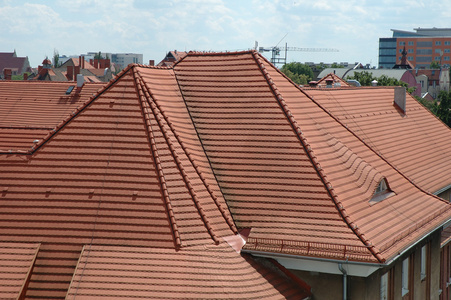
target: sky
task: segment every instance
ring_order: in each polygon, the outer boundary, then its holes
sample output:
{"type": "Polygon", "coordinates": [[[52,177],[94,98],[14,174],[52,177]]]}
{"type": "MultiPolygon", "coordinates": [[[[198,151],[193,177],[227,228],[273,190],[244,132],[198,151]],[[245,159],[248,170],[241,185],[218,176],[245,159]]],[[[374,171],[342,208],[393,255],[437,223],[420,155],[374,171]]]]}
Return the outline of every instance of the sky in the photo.
{"type": "MultiPolygon", "coordinates": [[[[150,60],[161,61],[168,51],[241,51],[255,48],[256,41],[260,47],[284,46],[302,48],[322,48],[339,50],[334,52],[287,51],[287,62],[322,62],[326,63],[341,62],[370,64],[376,67],[378,63],[378,42],[380,37],[392,37],[392,29],[412,31],[416,28],[450,28],[451,0],[380,1],[352,0],[340,1],[330,0],[69,0],[24,1],[18,0],[0,0],[0,52],[16,52],[19,57],[27,56],[32,67],[37,67],[47,56],[51,59],[56,51],[61,55],[77,55],[89,52],[128,53],[142,53],[146,65],[150,60]]],[[[265,52],[265,57],[271,58],[270,52],[265,52]]]]}

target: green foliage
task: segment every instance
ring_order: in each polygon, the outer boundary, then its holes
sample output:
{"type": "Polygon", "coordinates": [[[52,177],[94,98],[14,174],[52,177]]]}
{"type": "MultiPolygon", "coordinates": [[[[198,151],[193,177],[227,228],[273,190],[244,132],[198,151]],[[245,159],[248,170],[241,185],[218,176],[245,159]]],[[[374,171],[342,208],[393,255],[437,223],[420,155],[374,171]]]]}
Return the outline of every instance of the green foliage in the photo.
{"type": "Polygon", "coordinates": [[[430,69],[440,69],[440,63],[437,61],[433,61],[430,65],[430,69]]]}
{"type": "Polygon", "coordinates": [[[96,55],[95,53],[94,59],[103,59],[103,54],[102,56],[101,51],[99,51],[96,55]]]}
{"type": "Polygon", "coordinates": [[[54,48],[53,60],[54,64],[54,68],[58,68],[59,66],[59,52],[55,49],[54,48]]]}
{"type": "Polygon", "coordinates": [[[331,68],[344,68],[344,66],[336,63],[332,63],[331,66],[331,68]]]}
{"type": "MultiPolygon", "coordinates": [[[[372,85],[372,81],[375,80],[378,82],[378,86],[402,86],[407,88],[408,84],[404,82],[391,77],[389,77],[386,75],[382,75],[379,77],[374,77],[371,73],[367,71],[362,71],[364,72],[356,72],[355,71],[354,76],[348,76],[347,79],[351,79],[359,81],[359,83],[363,86],[370,86],[372,85]]],[[[410,93],[414,91],[416,89],[414,88],[409,88],[407,89],[411,91],[410,93]]]]}
{"type": "MultiPolygon", "coordinates": [[[[24,75],[23,74],[21,75],[13,75],[11,76],[11,80],[22,80],[24,79],[24,75]]],[[[28,76],[32,74],[29,72],[24,72],[28,74],[28,76]]]]}
{"type": "Polygon", "coordinates": [[[291,63],[285,64],[281,69],[282,72],[294,82],[297,84],[302,85],[306,84],[313,79],[313,72],[311,68],[307,65],[297,62],[293,62],[291,63]]]}
{"type": "Polygon", "coordinates": [[[436,113],[437,117],[450,127],[451,127],[451,93],[446,91],[440,91],[439,95],[438,96],[438,102],[439,102],[436,113]]]}

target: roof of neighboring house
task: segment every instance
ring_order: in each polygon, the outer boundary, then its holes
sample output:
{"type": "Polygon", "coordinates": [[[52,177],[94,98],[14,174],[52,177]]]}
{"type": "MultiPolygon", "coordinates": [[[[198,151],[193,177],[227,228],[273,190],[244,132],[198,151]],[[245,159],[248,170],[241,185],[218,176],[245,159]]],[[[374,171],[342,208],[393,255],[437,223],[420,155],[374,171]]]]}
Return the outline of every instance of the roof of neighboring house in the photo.
{"type": "MultiPolygon", "coordinates": [[[[440,80],[440,76],[441,70],[439,69],[420,69],[416,70],[416,76],[424,75],[427,76],[428,80],[434,81],[432,80],[438,81],[440,80]]],[[[447,72],[449,72],[448,68],[444,70],[447,72]]],[[[432,86],[432,83],[431,84],[432,86]]]]}
{"type": "Polygon", "coordinates": [[[14,52],[10,53],[0,52],[0,76],[4,75],[3,74],[3,69],[7,68],[12,69],[17,69],[20,73],[21,75],[22,71],[27,71],[23,68],[25,67],[29,67],[28,61],[28,57],[17,57],[14,52]]]}
{"type": "Polygon", "coordinates": [[[344,78],[345,74],[351,69],[348,68],[326,68],[320,72],[317,78],[319,80],[331,73],[336,75],[341,78],[344,78]]]}
{"type": "Polygon", "coordinates": [[[331,89],[325,90],[305,89],[306,93],[312,96],[319,104],[327,109],[353,132],[360,137],[385,159],[420,186],[433,194],[451,184],[451,173],[449,167],[451,163],[449,152],[451,148],[451,130],[411,96],[407,93],[406,100],[406,115],[402,114],[394,104],[394,89],[387,87],[369,88],[331,89]]]}
{"type": "Polygon", "coordinates": [[[175,64],[174,63],[178,61],[187,55],[187,52],[174,50],[175,51],[169,51],[165,57],[161,62],[157,64],[157,66],[166,67],[171,67],[175,64]]]}
{"type": "Polygon", "coordinates": [[[334,73],[330,73],[322,78],[318,81],[316,82],[316,86],[319,87],[324,87],[327,85],[327,81],[331,81],[334,84],[339,84],[340,87],[347,87],[351,85],[346,81],[341,78],[335,74],[334,73]]]}
{"type": "MultiPolygon", "coordinates": [[[[433,230],[442,225],[451,215],[450,204],[437,197],[425,193],[400,173],[369,144],[364,142],[365,137],[357,135],[306,94],[260,55],[255,52],[234,53],[191,53],[173,66],[180,89],[219,184],[238,227],[251,229],[245,249],[252,250],[373,262],[386,262],[433,230]],[[394,195],[377,203],[370,202],[378,185],[385,177],[394,195]]],[[[396,144],[395,148],[400,152],[404,145],[396,144]]]]}
{"type": "Polygon", "coordinates": [[[33,145],[33,141],[42,139],[63,120],[71,114],[76,108],[84,103],[104,85],[94,84],[84,84],[82,88],[77,91],[76,82],[9,81],[0,81],[0,151],[22,152],[25,153],[30,150],[33,145]],[[73,89],[69,94],[65,94],[71,86],[73,89]]]}
{"type": "MultiPolygon", "coordinates": [[[[45,298],[65,298],[68,292],[76,299],[91,299],[94,292],[105,291],[107,299],[121,296],[131,298],[138,296],[152,298],[161,295],[167,299],[173,297],[175,288],[170,281],[161,278],[178,278],[184,285],[185,294],[200,298],[210,298],[212,291],[238,299],[263,298],[302,299],[311,293],[276,272],[254,264],[253,260],[244,260],[239,253],[242,242],[194,128],[177,86],[174,71],[170,69],[140,67],[132,65],[76,109],[67,108],[62,121],[28,151],[15,153],[0,152],[1,176],[0,243],[41,243],[27,289],[26,297],[45,298]],[[127,265],[118,264],[113,270],[102,264],[104,254],[110,255],[109,266],[123,258],[127,265]],[[143,277],[156,275],[157,271],[161,277],[159,285],[152,287],[143,277]],[[142,263],[147,263],[150,267],[147,272],[139,272],[142,263]],[[118,285],[127,289],[127,293],[112,287],[118,285]],[[245,274],[246,281],[235,274],[245,274]],[[197,275],[199,280],[187,280],[197,275]],[[176,275],[169,266],[177,269],[176,275]]],[[[57,103],[46,106],[44,102],[36,102],[40,104],[23,112],[19,125],[48,126],[61,116],[57,103]]],[[[35,95],[40,94],[43,100],[48,98],[45,92],[39,93],[40,87],[48,83],[32,83],[35,95]]],[[[33,97],[19,96],[15,103],[23,99],[33,102],[33,97]]],[[[63,103],[71,99],[58,99],[59,91],[54,99],[63,103]]],[[[4,130],[11,136],[15,131],[4,130]]],[[[11,113],[9,121],[16,120],[11,113]]]]}

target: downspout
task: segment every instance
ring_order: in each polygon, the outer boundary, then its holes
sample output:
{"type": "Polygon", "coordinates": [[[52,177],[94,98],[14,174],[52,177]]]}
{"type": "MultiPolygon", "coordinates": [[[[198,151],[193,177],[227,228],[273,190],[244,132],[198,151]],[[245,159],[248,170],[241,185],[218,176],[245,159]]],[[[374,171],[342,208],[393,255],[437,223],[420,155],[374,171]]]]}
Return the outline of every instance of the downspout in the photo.
{"type": "Polygon", "coordinates": [[[343,300],[347,300],[347,273],[345,269],[343,268],[342,263],[339,263],[338,266],[339,270],[343,273],[343,300]]]}

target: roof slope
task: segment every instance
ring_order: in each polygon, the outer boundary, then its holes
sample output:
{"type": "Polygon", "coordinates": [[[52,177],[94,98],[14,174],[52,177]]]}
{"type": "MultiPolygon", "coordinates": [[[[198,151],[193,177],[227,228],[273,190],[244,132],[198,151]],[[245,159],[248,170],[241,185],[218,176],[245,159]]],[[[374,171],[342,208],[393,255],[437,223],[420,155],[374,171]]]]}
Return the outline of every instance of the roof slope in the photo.
{"type": "Polygon", "coordinates": [[[379,87],[378,88],[321,90],[307,89],[306,92],[314,97],[316,101],[330,111],[355,133],[365,139],[368,144],[392,164],[410,178],[417,184],[428,191],[434,193],[451,184],[451,174],[449,167],[451,160],[449,153],[451,146],[451,130],[408,94],[406,96],[406,115],[402,114],[393,103],[394,97],[394,88],[379,87]]]}
{"type": "MultiPolygon", "coordinates": [[[[220,188],[208,185],[213,179],[212,174],[203,176],[196,166],[190,152],[165,118],[166,113],[175,113],[183,120],[190,120],[187,111],[176,107],[162,112],[153,97],[168,94],[159,92],[165,81],[169,83],[167,88],[173,90],[172,98],[179,97],[173,74],[169,69],[150,69],[130,66],[115,80],[70,114],[25,154],[0,153],[0,185],[2,189],[0,219],[0,242],[16,242],[41,243],[26,294],[27,298],[60,299],[65,297],[83,248],[101,245],[107,250],[117,246],[140,247],[160,249],[170,257],[174,252],[193,247],[204,247],[218,245],[218,250],[228,246],[222,238],[230,239],[237,231],[227,211],[224,199],[215,195],[220,188]],[[159,72],[156,82],[150,83],[154,90],[150,90],[142,79],[147,76],[151,80],[154,72],[159,72]]],[[[288,284],[288,294],[292,292],[297,296],[304,292],[292,284],[288,284]]],[[[194,270],[203,266],[179,264],[180,269],[194,270]]],[[[114,279],[127,274],[119,270],[114,275],[101,273],[114,279]]],[[[249,272],[257,272],[248,265],[240,263],[249,272]]],[[[252,286],[261,284],[261,278],[257,277],[258,281],[248,283],[252,286]]],[[[152,297],[152,291],[148,290],[147,298],[152,297]]],[[[265,282],[266,289],[271,289],[269,283],[265,282]]],[[[192,140],[190,147],[198,147],[192,140]]],[[[205,163],[206,157],[197,159],[205,163]]],[[[213,256],[211,262],[221,258],[213,256]]],[[[198,150],[193,156],[204,153],[198,150]]]]}
{"type": "Polygon", "coordinates": [[[0,299],[21,299],[26,291],[27,282],[31,274],[40,244],[14,243],[0,243],[0,288],[0,299]]]}
{"type": "Polygon", "coordinates": [[[0,151],[14,152],[30,150],[33,145],[33,141],[42,139],[57,125],[91,97],[103,85],[93,84],[84,84],[80,90],[77,90],[75,82],[41,82],[19,81],[0,81],[0,151]],[[74,87],[70,94],[65,94],[70,86],[74,87]]]}
{"type": "Polygon", "coordinates": [[[433,196],[428,195],[413,185],[360,139],[308,97],[260,55],[254,52],[217,54],[191,53],[174,67],[181,90],[217,179],[239,228],[252,228],[246,248],[264,251],[356,260],[374,262],[385,262],[451,217],[450,205],[433,196]],[[370,201],[381,179],[386,177],[395,195],[373,206],[370,201]]]}
{"type": "MultiPolygon", "coordinates": [[[[238,227],[243,228],[252,228],[250,239],[267,239],[278,244],[268,246],[267,251],[281,246],[277,242],[283,240],[293,242],[300,247],[304,247],[304,243],[316,243],[320,255],[344,255],[340,245],[355,246],[357,255],[354,259],[370,260],[372,255],[348,226],[337,210],[325,186],[306,151],[307,147],[297,136],[283,110],[274,95],[252,53],[214,55],[191,54],[174,67],[185,100],[213,169],[238,227]],[[331,253],[329,247],[337,247],[337,254],[331,253]]],[[[262,240],[258,243],[263,246],[262,240]]]]}
{"type": "Polygon", "coordinates": [[[217,246],[199,246],[183,248],[181,250],[134,247],[123,247],[85,246],[67,296],[70,299],[124,299],[131,295],[135,298],[149,298],[149,294],[154,299],[304,299],[309,294],[299,288],[295,289],[290,279],[285,276],[278,270],[266,268],[249,258],[245,259],[239,255],[224,242],[217,246]],[[114,275],[123,274],[119,277],[114,275]]]}

